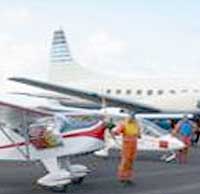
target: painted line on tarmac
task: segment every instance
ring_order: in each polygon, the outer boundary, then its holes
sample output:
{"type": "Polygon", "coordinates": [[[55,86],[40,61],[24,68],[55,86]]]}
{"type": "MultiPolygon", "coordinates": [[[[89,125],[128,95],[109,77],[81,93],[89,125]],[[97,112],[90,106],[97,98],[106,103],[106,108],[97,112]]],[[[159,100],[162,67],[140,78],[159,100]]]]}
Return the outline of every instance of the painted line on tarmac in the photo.
{"type": "Polygon", "coordinates": [[[198,182],[190,184],[187,184],[179,185],[175,187],[167,188],[163,189],[149,190],[145,192],[144,191],[142,192],[134,192],[134,194],[178,194],[187,193],[191,192],[193,194],[195,190],[198,194],[200,189],[200,184],[198,180],[198,182]]]}
{"type": "Polygon", "coordinates": [[[141,174],[139,170],[137,173],[140,178],[141,177],[148,177],[162,175],[168,175],[181,174],[196,173],[200,174],[200,168],[197,167],[199,166],[196,166],[185,169],[185,166],[182,165],[183,168],[173,169],[168,168],[170,167],[165,167],[167,168],[163,170],[159,170],[151,172],[141,172],[141,174]]]}

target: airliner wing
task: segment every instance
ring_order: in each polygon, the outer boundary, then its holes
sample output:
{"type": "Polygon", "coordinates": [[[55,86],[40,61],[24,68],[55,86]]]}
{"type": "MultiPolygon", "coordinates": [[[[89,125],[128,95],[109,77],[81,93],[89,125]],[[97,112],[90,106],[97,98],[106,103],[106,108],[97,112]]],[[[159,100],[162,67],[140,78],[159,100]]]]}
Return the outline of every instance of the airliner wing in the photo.
{"type": "Polygon", "coordinates": [[[77,97],[94,102],[100,104],[101,104],[104,100],[107,106],[113,106],[125,108],[130,110],[133,111],[146,113],[147,112],[160,112],[162,111],[158,109],[150,106],[135,102],[119,98],[115,98],[107,95],[103,95],[98,93],[86,91],[68,87],[66,87],[45,82],[40,81],[31,79],[16,77],[12,77],[14,78],[9,78],[9,80],[25,84],[40,88],[47,90],[52,91],[71,96],[77,97]]]}

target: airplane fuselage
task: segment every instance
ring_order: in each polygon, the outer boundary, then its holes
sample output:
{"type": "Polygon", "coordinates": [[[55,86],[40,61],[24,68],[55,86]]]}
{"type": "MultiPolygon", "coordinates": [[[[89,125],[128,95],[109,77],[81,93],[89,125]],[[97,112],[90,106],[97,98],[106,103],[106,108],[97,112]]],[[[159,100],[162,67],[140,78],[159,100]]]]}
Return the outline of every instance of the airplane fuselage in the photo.
{"type": "MultiPolygon", "coordinates": [[[[74,83],[75,82],[70,82],[70,86],[71,86],[89,91],[97,92],[101,94],[110,95],[110,96],[124,99],[129,100],[134,102],[138,102],[155,108],[171,112],[171,111],[176,112],[195,112],[199,111],[200,105],[200,81],[196,80],[178,79],[157,79],[153,78],[149,79],[148,78],[124,79],[101,79],[101,80],[97,78],[97,80],[94,79],[82,81],[74,83]]],[[[69,82],[67,84],[69,87],[69,82]]]]}

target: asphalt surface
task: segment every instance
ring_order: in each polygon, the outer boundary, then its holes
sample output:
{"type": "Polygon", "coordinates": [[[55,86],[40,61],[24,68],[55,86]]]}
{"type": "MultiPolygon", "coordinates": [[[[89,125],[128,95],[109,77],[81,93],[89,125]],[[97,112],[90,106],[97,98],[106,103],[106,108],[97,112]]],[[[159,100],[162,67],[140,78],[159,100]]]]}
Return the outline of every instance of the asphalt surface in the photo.
{"type": "MultiPolygon", "coordinates": [[[[79,163],[87,164],[92,171],[81,185],[71,185],[67,188],[66,193],[75,194],[134,194],[200,194],[200,146],[192,149],[189,164],[184,165],[180,165],[175,162],[173,163],[164,163],[158,160],[160,155],[157,153],[140,153],[135,166],[137,172],[136,179],[133,185],[129,186],[120,185],[116,179],[116,170],[119,159],[117,152],[113,152],[109,159],[103,159],[97,158],[91,155],[85,157],[81,156],[72,159],[73,163],[79,161],[79,163]]],[[[47,194],[54,193],[53,191],[42,188],[35,183],[37,179],[45,174],[45,171],[42,165],[38,162],[31,162],[27,163],[21,162],[8,162],[4,161],[0,163],[0,194],[47,194]]]]}

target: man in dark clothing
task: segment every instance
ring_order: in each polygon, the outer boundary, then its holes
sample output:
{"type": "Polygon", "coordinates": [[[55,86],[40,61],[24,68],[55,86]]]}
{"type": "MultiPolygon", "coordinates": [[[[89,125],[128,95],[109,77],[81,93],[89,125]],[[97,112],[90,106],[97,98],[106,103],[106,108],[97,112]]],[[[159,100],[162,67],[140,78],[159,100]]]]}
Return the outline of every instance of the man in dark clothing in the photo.
{"type": "Polygon", "coordinates": [[[200,118],[198,117],[195,119],[196,123],[196,127],[194,133],[195,137],[194,135],[194,138],[192,138],[192,143],[193,145],[197,145],[199,140],[200,134],[200,118]]]}

